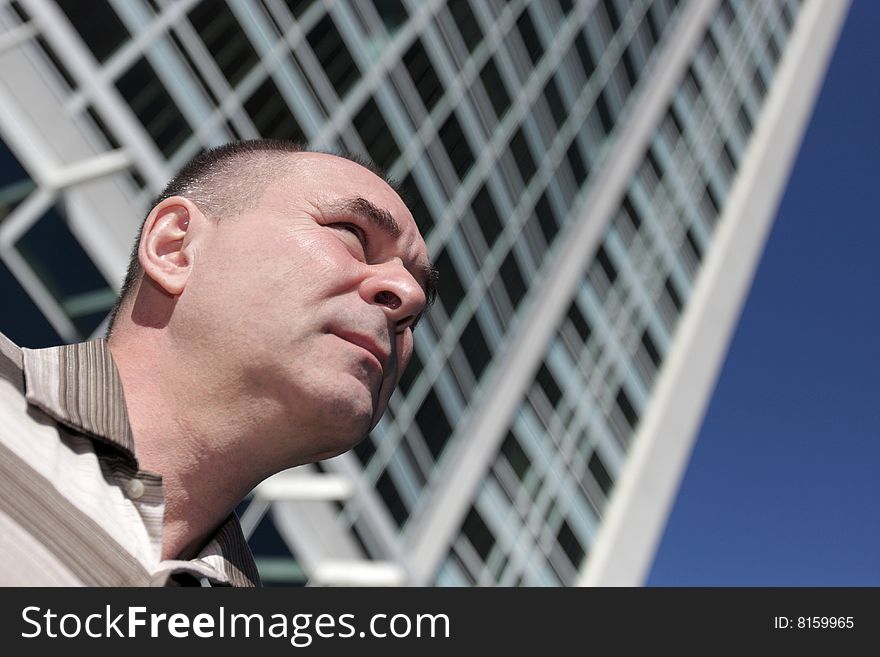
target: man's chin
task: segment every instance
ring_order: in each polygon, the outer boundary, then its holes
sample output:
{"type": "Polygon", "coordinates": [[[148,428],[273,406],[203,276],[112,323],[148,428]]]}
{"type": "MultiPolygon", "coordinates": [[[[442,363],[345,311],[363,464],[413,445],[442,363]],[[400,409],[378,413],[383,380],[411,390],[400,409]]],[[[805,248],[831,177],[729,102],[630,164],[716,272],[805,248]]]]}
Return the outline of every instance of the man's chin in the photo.
{"type": "Polygon", "coordinates": [[[314,455],[311,461],[321,461],[333,458],[349,451],[366,438],[369,432],[362,432],[352,436],[341,436],[337,434],[323,443],[323,450],[314,455]]]}
{"type": "Polygon", "coordinates": [[[337,380],[337,384],[322,391],[314,388],[310,405],[313,410],[304,424],[303,429],[312,435],[311,442],[316,454],[320,454],[315,460],[331,458],[351,449],[363,440],[378,422],[387,405],[379,400],[377,393],[355,377],[345,382],[352,385],[339,386],[338,381],[345,381],[344,377],[337,380]]]}

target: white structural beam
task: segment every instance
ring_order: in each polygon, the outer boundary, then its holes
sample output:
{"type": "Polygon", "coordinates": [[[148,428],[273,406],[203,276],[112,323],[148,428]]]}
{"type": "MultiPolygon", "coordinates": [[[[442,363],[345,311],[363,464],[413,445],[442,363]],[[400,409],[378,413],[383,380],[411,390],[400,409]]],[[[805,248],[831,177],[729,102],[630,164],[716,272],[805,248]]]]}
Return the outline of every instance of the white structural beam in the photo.
{"type": "Polygon", "coordinates": [[[328,560],[320,563],[315,567],[309,578],[309,586],[403,586],[406,582],[406,573],[398,563],[358,560],[346,561],[328,560]]]}
{"type": "Polygon", "coordinates": [[[260,483],[253,491],[253,499],[242,515],[241,520],[242,529],[245,537],[249,538],[273,502],[281,501],[322,502],[347,500],[352,496],[354,489],[351,479],[342,475],[321,473],[300,469],[290,469],[276,474],[260,483]]]}
{"type": "Polygon", "coordinates": [[[350,479],[341,475],[291,471],[284,471],[265,480],[254,489],[254,495],[259,498],[271,501],[284,500],[315,501],[340,501],[350,498],[354,489],[350,479]]]}
{"type": "Polygon", "coordinates": [[[125,150],[119,149],[100,154],[90,158],[65,166],[61,166],[48,172],[49,176],[45,185],[51,189],[59,190],[126,170],[132,165],[132,159],[125,150]]]}
{"type": "Polygon", "coordinates": [[[23,4],[42,34],[46,37],[64,61],[65,65],[80,87],[88,90],[95,105],[108,125],[130,153],[137,154],[139,169],[153,190],[158,191],[164,186],[170,176],[161,153],[143,127],[137,122],[128,106],[113,86],[100,78],[100,68],[91,53],[86,50],[81,39],[56,5],[48,0],[21,0],[23,4]]]}
{"type": "Polygon", "coordinates": [[[27,22],[12,28],[0,34],[0,53],[13,49],[22,43],[29,40],[38,34],[36,27],[29,22],[27,22]]]}
{"type": "Polygon", "coordinates": [[[836,41],[849,5],[846,1],[811,0],[802,9],[726,205],[687,306],[624,467],[618,479],[595,543],[578,582],[587,586],[639,586],[645,582],[744,301],[749,288],[836,41]]]}
{"type": "MultiPolygon", "coordinates": [[[[322,500],[315,497],[284,498],[276,497],[270,507],[275,526],[311,582],[322,563],[358,563],[366,561],[363,551],[352,535],[351,530],[339,517],[330,503],[334,500],[348,499],[355,491],[353,480],[343,474],[318,474],[315,466],[305,465],[289,472],[289,478],[327,476],[326,482],[332,482],[324,491],[339,493],[339,497],[328,496],[322,500]]],[[[270,494],[281,491],[272,482],[267,490],[270,494]]],[[[265,504],[264,498],[259,497],[254,501],[265,504]]],[[[280,486],[290,491],[289,484],[280,486]]]]}

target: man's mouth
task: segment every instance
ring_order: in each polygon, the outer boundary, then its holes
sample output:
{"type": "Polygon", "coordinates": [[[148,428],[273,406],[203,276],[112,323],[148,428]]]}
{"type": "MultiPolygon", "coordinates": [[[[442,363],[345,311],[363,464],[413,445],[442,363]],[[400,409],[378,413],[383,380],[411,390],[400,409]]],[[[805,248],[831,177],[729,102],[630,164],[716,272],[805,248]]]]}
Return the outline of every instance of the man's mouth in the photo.
{"type": "Polygon", "coordinates": [[[344,331],[333,331],[336,336],[360,348],[370,354],[376,362],[383,377],[388,372],[390,367],[391,353],[390,349],[386,348],[380,341],[366,334],[344,331]]]}

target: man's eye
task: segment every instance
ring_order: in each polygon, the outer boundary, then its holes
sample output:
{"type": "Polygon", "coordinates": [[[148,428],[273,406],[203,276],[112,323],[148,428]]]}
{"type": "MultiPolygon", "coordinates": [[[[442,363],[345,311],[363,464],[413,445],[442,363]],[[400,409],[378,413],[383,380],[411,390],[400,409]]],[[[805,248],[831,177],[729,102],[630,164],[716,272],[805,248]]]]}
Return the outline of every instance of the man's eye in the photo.
{"type": "Polygon", "coordinates": [[[332,227],[350,232],[356,237],[364,251],[366,252],[367,246],[367,237],[364,231],[358,226],[354,224],[343,222],[331,224],[332,227]]]}

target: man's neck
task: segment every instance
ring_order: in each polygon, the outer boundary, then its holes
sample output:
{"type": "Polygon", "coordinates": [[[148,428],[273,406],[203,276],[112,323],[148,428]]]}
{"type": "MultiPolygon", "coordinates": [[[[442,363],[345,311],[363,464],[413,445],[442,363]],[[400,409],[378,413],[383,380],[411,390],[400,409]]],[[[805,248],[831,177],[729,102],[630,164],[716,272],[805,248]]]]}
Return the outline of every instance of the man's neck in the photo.
{"type": "Polygon", "coordinates": [[[271,465],[260,462],[249,438],[258,435],[260,420],[271,415],[271,408],[264,414],[253,408],[236,408],[243,400],[224,385],[210,383],[201,371],[197,382],[188,380],[185,373],[194,370],[163,354],[144,352],[144,347],[131,345],[129,340],[111,340],[110,349],[121,378],[140,469],[162,475],[165,498],[162,559],[193,558],[216,529],[249,491],[272,471],[271,465]]]}

